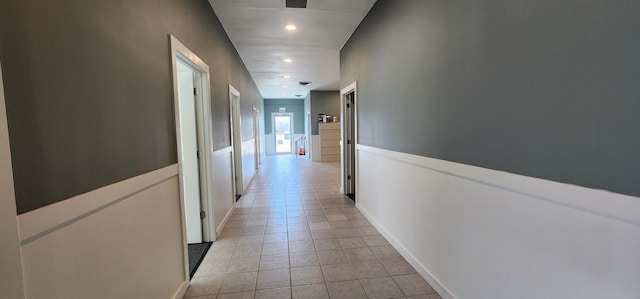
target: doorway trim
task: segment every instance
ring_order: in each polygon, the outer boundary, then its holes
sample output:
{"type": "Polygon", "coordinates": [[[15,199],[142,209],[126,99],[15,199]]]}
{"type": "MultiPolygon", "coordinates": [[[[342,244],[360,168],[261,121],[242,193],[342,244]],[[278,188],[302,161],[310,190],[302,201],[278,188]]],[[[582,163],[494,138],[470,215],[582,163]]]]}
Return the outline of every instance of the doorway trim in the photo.
{"type": "Polygon", "coordinates": [[[274,143],[274,155],[283,154],[287,154],[296,153],[294,152],[295,146],[295,142],[293,138],[294,132],[294,128],[295,124],[294,119],[294,113],[290,112],[282,112],[284,113],[276,112],[272,112],[271,115],[272,132],[274,143]],[[290,117],[290,126],[291,130],[290,133],[290,152],[284,153],[278,153],[277,150],[277,144],[275,126],[275,117],[278,116],[285,116],[285,115],[290,117]]]}
{"type": "Polygon", "coordinates": [[[346,163],[347,148],[345,145],[347,130],[347,126],[346,109],[346,96],[353,92],[354,96],[354,102],[353,107],[354,111],[353,120],[353,130],[354,164],[354,168],[355,178],[354,182],[356,193],[358,189],[358,170],[357,166],[358,156],[358,152],[357,148],[358,144],[358,128],[357,124],[358,116],[358,106],[357,81],[355,81],[340,90],[340,98],[341,104],[340,108],[341,124],[341,139],[340,143],[341,151],[341,185],[340,192],[346,194],[347,190],[346,191],[347,178],[346,174],[347,170],[346,163]]]}
{"type": "Polygon", "coordinates": [[[231,143],[233,159],[233,172],[232,176],[234,195],[234,204],[243,193],[244,189],[243,183],[242,158],[242,130],[240,104],[241,104],[240,97],[240,92],[229,83],[229,99],[230,107],[229,105],[231,143]]]}
{"type": "Polygon", "coordinates": [[[261,143],[260,122],[260,113],[259,109],[257,109],[256,105],[253,105],[253,120],[254,124],[253,128],[254,132],[254,166],[256,171],[258,170],[261,163],[261,148],[260,141],[261,143]]]}
{"type": "Polygon", "coordinates": [[[212,185],[213,171],[211,167],[212,155],[211,109],[209,84],[210,80],[209,68],[207,64],[184,45],[174,35],[169,35],[170,39],[171,53],[172,76],[174,111],[176,142],[178,157],[178,164],[181,219],[183,238],[185,269],[185,277],[189,278],[189,271],[186,226],[186,217],[184,205],[184,187],[181,179],[183,175],[183,166],[182,159],[183,155],[180,144],[181,136],[180,113],[178,92],[177,61],[187,64],[195,70],[196,78],[196,89],[200,91],[196,99],[196,122],[198,138],[198,149],[200,153],[199,166],[201,202],[201,210],[205,212],[205,217],[202,221],[203,242],[215,241],[215,224],[212,201],[213,195],[213,189],[212,185]]]}

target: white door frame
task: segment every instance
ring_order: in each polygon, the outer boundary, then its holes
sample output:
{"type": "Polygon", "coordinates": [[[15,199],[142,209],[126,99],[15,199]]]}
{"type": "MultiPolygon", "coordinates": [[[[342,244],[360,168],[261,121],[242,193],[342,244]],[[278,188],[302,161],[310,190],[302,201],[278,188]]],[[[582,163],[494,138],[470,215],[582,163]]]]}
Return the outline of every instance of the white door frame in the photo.
{"type": "Polygon", "coordinates": [[[272,129],[272,133],[274,140],[274,154],[288,154],[286,153],[278,153],[277,150],[277,144],[275,128],[275,116],[279,116],[286,115],[290,117],[290,126],[291,130],[290,137],[291,140],[290,153],[294,153],[295,146],[293,138],[294,128],[294,114],[291,112],[286,112],[282,113],[276,112],[272,112],[271,115],[272,129]]]}
{"type": "Polygon", "coordinates": [[[201,207],[206,216],[203,220],[203,241],[215,241],[215,222],[212,203],[213,193],[212,180],[214,171],[211,167],[212,155],[211,109],[209,84],[210,78],[208,65],[171,34],[170,36],[172,73],[173,95],[175,119],[176,141],[178,157],[178,162],[180,197],[185,266],[185,276],[189,277],[188,255],[186,229],[186,221],[184,205],[184,187],[181,181],[183,174],[183,166],[181,160],[183,155],[180,144],[181,136],[177,75],[177,61],[179,60],[196,70],[195,86],[200,92],[196,99],[196,111],[198,138],[198,149],[200,153],[199,166],[200,175],[201,207]]]}
{"type": "Polygon", "coordinates": [[[357,169],[358,153],[357,149],[358,141],[358,136],[357,132],[358,128],[357,124],[358,114],[358,107],[357,102],[358,98],[357,89],[357,82],[355,81],[341,89],[340,95],[341,107],[341,139],[340,143],[341,151],[341,187],[340,189],[342,193],[346,192],[345,185],[346,187],[346,178],[345,174],[346,170],[346,164],[347,147],[345,146],[347,130],[346,131],[347,122],[345,117],[346,109],[346,95],[352,92],[354,93],[354,116],[352,121],[354,122],[354,128],[353,132],[354,136],[353,145],[355,154],[354,157],[354,163],[356,166],[354,170],[355,176],[355,188],[357,193],[358,187],[358,167],[357,169]]]}
{"type": "Polygon", "coordinates": [[[244,190],[243,182],[242,161],[242,130],[240,104],[240,92],[229,83],[230,123],[230,129],[232,152],[234,164],[233,169],[232,179],[234,186],[234,205],[238,195],[242,195],[244,190]]]}
{"type": "Polygon", "coordinates": [[[261,138],[260,129],[260,112],[255,105],[253,105],[253,109],[254,135],[254,144],[255,148],[254,155],[254,165],[256,172],[259,168],[259,166],[261,162],[261,157],[260,142],[261,138]]]}

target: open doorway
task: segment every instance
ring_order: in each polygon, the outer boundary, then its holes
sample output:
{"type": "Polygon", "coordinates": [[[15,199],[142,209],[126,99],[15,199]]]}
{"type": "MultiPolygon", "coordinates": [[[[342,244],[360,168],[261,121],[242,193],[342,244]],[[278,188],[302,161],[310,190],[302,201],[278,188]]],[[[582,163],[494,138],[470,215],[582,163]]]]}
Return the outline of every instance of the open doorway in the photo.
{"type": "Polygon", "coordinates": [[[209,243],[215,240],[214,213],[210,208],[213,195],[211,181],[212,174],[211,163],[212,141],[211,127],[207,125],[211,123],[211,113],[209,85],[209,66],[173,36],[170,36],[174,99],[175,122],[181,208],[185,266],[185,275],[191,278],[207,250],[198,256],[190,256],[191,245],[209,243]]]}
{"type": "Polygon", "coordinates": [[[272,113],[272,127],[274,132],[275,144],[275,154],[289,154],[293,152],[293,142],[292,138],[293,128],[293,113],[272,113]]]}
{"type": "Polygon", "coordinates": [[[350,85],[341,91],[341,107],[343,123],[342,124],[342,168],[343,192],[355,202],[356,198],[356,165],[357,125],[356,102],[356,84],[355,82],[350,85]]]}

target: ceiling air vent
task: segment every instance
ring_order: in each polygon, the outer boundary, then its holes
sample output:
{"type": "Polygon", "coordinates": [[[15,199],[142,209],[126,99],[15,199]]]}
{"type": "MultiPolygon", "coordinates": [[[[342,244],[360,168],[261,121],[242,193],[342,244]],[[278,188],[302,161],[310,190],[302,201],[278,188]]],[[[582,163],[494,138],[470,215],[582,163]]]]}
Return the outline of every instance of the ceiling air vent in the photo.
{"type": "Polygon", "coordinates": [[[288,8],[307,8],[307,0],[285,0],[285,7],[288,8]]]}
{"type": "Polygon", "coordinates": [[[303,94],[297,94],[294,96],[299,97],[303,96],[301,95],[303,94]]]}
{"type": "Polygon", "coordinates": [[[312,82],[304,81],[300,81],[299,84],[303,86],[305,86],[311,83],[312,82]]]}

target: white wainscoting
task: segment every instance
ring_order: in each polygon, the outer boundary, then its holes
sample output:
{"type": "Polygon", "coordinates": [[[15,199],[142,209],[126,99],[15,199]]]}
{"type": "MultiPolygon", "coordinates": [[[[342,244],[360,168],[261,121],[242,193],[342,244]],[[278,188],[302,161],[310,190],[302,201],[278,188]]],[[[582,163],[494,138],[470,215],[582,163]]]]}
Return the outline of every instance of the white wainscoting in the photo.
{"type": "Polygon", "coordinates": [[[242,142],[242,163],[243,189],[246,190],[249,186],[250,183],[253,178],[256,171],[255,160],[255,139],[250,139],[242,142]]]}
{"type": "Polygon", "coordinates": [[[275,153],[275,138],[273,134],[265,134],[264,137],[263,142],[265,145],[265,154],[268,155],[274,155],[275,153]]]}
{"type": "Polygon", "coordinates": [[[440,160],[358,145],[357,166],[358,191],[357,206],[365,215],[445,298],[497,299],[502,298],[640,298],[640,198],[440,160]]]}
{"type": "MultiPolygon", "coordinates": [[[[275,138],[273,134],[266,134],[268,135],[264,135],[264,140],[266,151],[266,155],[275,155],[275,138]]],[[[305,134],[294,134],[293,133],[291,142],[292,146],[292,153],[298,154],[297,153],[297,149],[295,148],[296,144],[296,140],[298,140],[305,134]]],[[[307,152],[308,150],[309,144],[307,144],[307,152]]]]}
{"type": "Polygon", "coordinates": [[[26,298],[180,298],[188,285],[188,279],[185,275],[185,266],[177,163],[170,166],[101,188],[18,216],[23,265],[26,298]]]}
{"type": "Polygon", "coordinates": [[[212,183],[214,196],[212,205],[213,211],[208,212],[214,214],[215,226],[214,231],[219,234],[231,215],[235,206],[233,187],[233,173],[232,169],[233,161],[232,148],[231,146],[215,151],[212,156],[213,158],[212,166],[213,172],[213,181],[212,183]]]}

